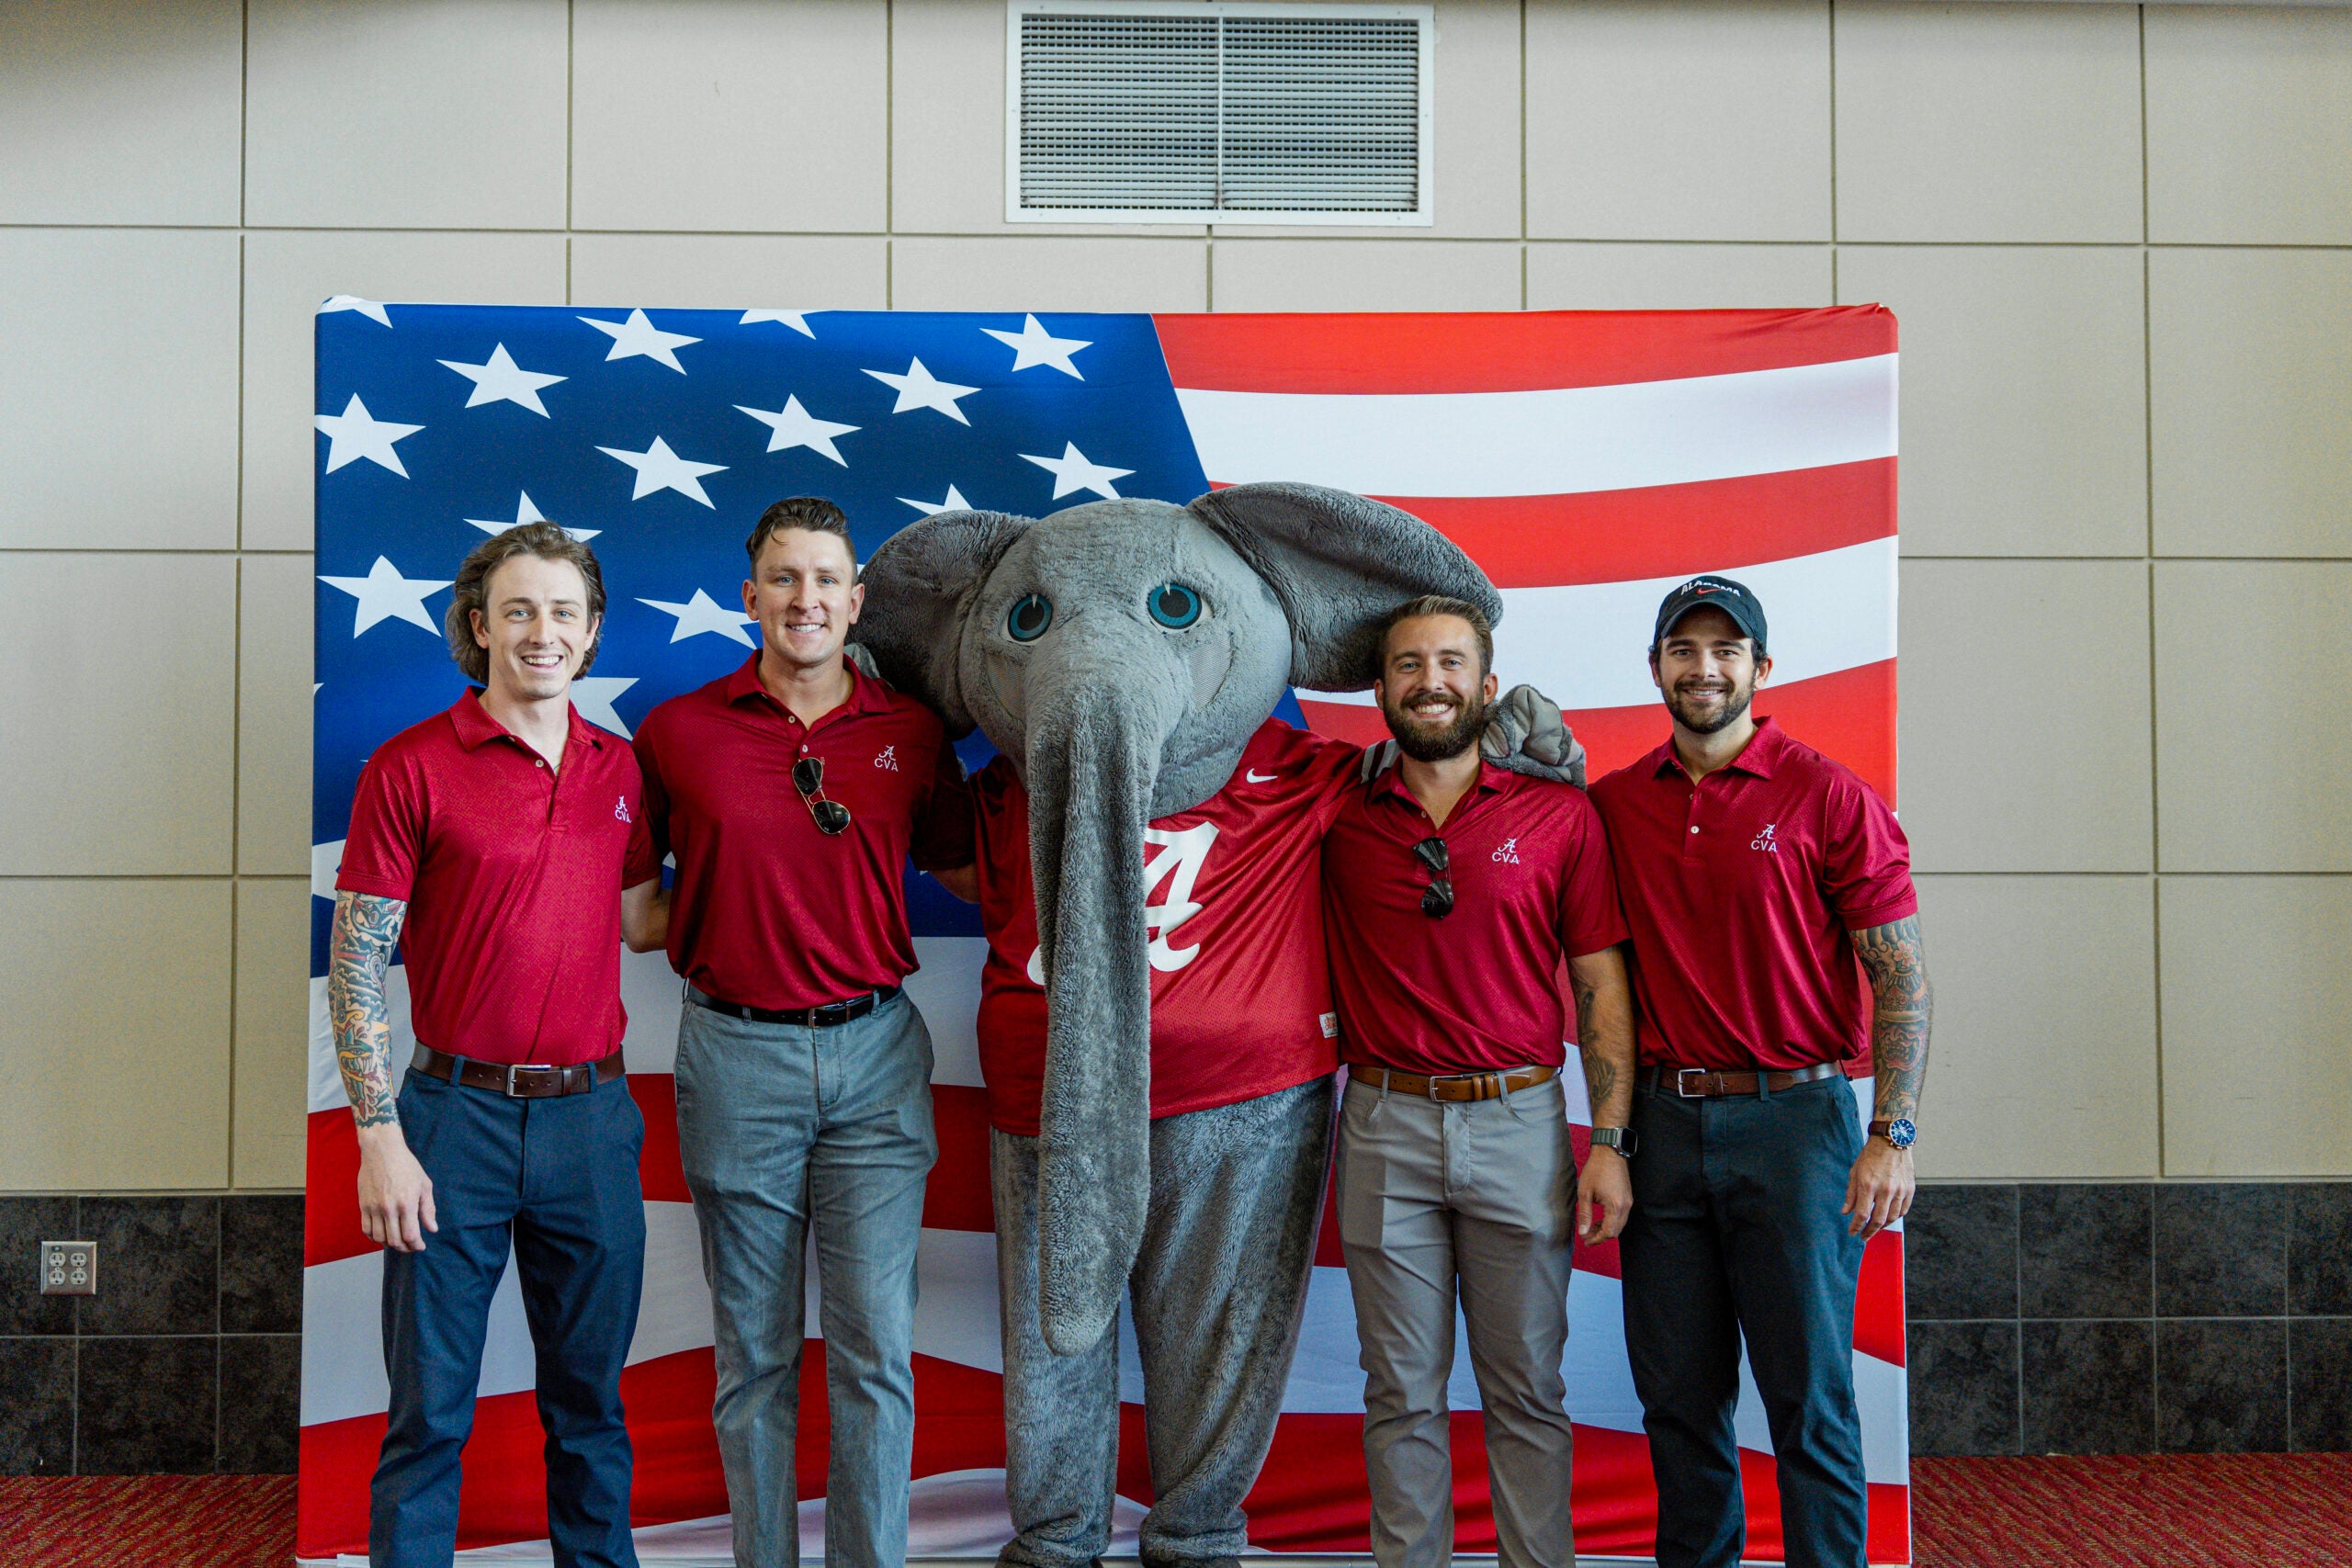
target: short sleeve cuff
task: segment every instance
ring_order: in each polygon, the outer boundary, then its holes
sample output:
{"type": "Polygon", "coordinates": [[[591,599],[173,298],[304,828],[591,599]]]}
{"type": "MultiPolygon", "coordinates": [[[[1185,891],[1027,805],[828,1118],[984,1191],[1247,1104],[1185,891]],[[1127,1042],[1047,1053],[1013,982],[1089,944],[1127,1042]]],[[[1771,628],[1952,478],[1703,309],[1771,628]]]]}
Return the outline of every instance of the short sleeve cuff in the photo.
{"type": "Polygon", "coordinates": [[[1577,941],[1571,944],[1569,956],[1577,958],[1587,957],[1622,944],[1630,939],[1630,932],[1620,924],[1599,932],[1580,935],[1577,941]]]}
{"type": "Polygon", "coordinates": [[[1863,931],[1912,917],[1917,913],[1917,900],[1914,892],[1907,891],[1898,898],[1867,908],[1840,912],[1849,931],[1863,931]]]}
{"type": "Polygon", "coordinates": [[[335,884],[335,890],[408,902],[413,894],[413,883],[390,876],[378,876],[347,869],[339,873],[335,884]]]}

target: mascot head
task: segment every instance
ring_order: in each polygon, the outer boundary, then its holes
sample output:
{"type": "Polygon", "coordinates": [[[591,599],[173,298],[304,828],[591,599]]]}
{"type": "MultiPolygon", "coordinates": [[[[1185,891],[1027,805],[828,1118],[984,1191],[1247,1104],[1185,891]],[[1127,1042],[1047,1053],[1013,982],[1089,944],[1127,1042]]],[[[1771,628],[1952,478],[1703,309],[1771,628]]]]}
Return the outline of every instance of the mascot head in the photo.
{"type": "Polygon", "coordinates": [[[1403,511],[1341,491],[1295,484],[1251,484],[1214,491],[1183,507],[1144,499],[1091,502],[1037,520],[984,512],[944,513],[892,536],[868,561],[859,638],[886,679],[934,706],[955,737],[978,727],[1018,770],[1030,793],[1032,861],[1049,1016],[1040,1133],[1041,1326],[1048,1345],[1067,1355],[1092,1347],[1111,1322],[1141,1237],[1148,1182],[1148,987],[1142,832],[1149,820],[1196,806],[1221,788],[1287,684],[1325,691],[1367,689],[1378,672],[1378,622],[1399,604],[1433,592],[1470,601],[1498,621],[1502,602],[1477,566],[1435,529],[1403,511]]]}

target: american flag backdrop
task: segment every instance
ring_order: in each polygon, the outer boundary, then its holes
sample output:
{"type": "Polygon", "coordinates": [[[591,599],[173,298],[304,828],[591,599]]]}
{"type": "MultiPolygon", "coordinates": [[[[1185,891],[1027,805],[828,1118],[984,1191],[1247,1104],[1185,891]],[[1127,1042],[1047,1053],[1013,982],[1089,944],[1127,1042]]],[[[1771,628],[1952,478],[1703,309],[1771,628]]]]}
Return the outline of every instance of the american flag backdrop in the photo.
{"type": "MultiPolygon", "coordinates": [[[[1291,479],[1388,499],[1447,532],[1502,590],[1498,671],[1558,699],[1601,773],[1634,759],[1667,731],[1642,654],[1663,592],[1701,570],[1734,574],[1755,589],[1772,618],[1776,678],[1758,707],[1895,798],[1895,325],[1878,307],[1771,311],[1280,316],[995,315],[392,305],[338,296],[317,321],[317,601],[309,1151],[299,1543],[305,1561],[365,1554],[367,1491],[387,1405],[378,1314],[381,1257],[357,1228],[356,1147],[326,1022],[323,977],[334,883],[356,776],[374,746],[462,692],[438,628],[458,561],[490,532],[546,517],[594,541],[611,596],[599,659],[574,698],[586,717],[627,736],[652,705],[740,664],[757,635],[740,609],[743,534],[769,501],[827,494],[849,513],[861,558],[904,523],[962,505],[1035,515],[1111,495],[1185,501],[1215,485],[1291,479]]],[[[934,1033],[941,1159],[931,1181],[921,1258],[913,1556],[991,1556],[1007,1532],[985,1111],[973,1032],[983,946],[975,912],[910,872],[920,972],[908,982],[934,1033]]],[[[708,1414],[713,1381],[709,1306],[675,1140],[672,1077],[678,985],[660,953],[623,957],[630,1087],[646,1113],[647,1278],[640,1325],[623,1384],[637,1455],[635,1517],[647,1561],[729,1562],[725,1495],[708,1414]]],[[[1328,1213],[1274,1450],[1249,1503],[1253,1545],[1275,1552],[1362,1552],[1368,1545],[1356,1336],[1335,1227],[1328,1213]]],[[[1648,1556],[1656,1506],[1624,1348],[1615,1244],[1578,1251],[1566,1363],[1579,1550],[1597,1556],[1648,1556]]],[[[493,1310],[466,1473],[460,1545],[490,1559],[546,1561],[546,1523],[528,1336],[511,1269],[493,1310]]],[[[1900,1227],[1868,1247],[1853,1348],[1871,1505],[1871,1561],[1910,1560],[1900,1227]]],[[[1460,1545],[1493,1551],[1476,1388],[1463,1350],[1451,1383],[1460,1545]]],[[[826,1429],[820,1340],[804,1357],[799,1476],[806,1554],[820,1556],[826,1429]]],[[[1750,1382],[1736,1423],[1748,1480],[1750,1558],[1781,1557],[1770,1438],[1750,1382]]],[[[1283,717],[1359,741],[1385,734],[1368,697],[1307,694],[1283,717]]],[[[1135,1403],[1121,1462],[1121,1551],[1150,1495],[1135,1403]]],[[[390,981],[397,1061],[411,1049],[401,970],[390,981]]]]}

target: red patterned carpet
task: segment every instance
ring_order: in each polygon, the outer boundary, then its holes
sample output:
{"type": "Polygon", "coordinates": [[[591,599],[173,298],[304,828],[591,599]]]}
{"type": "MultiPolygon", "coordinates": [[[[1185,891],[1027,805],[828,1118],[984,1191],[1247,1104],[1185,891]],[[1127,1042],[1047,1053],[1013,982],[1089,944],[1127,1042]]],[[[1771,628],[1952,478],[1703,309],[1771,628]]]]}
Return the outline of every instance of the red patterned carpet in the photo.
{"type": "MultiPolygon", "coordinates": [[[[1913,1462],[1917,1568],[2352,1568],[2352,1454],[1917,1460],[1913,1462]]],[[[0,1566],[20,1568],[281,1568],[292,1559],[295,1489],[291,1477],[0,1478],[0,1566]]]]}

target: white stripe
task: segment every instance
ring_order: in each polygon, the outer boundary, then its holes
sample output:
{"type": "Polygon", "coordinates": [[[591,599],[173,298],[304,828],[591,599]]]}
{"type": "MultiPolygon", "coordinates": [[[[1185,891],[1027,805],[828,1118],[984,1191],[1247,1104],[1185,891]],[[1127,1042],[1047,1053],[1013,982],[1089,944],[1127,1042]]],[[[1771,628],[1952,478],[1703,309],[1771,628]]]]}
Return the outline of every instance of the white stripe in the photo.
{"type": "Polygon", "coordinates": [[[1177,389],[1177,395],[1208,479],[1222,484],[1280,480],[1317,483],[1373,495],[1411,497],[1546,495],[1647,487],[1814,468],[1891,457],[1896,452],[1896,356],[1893,354],[1823,364],[1678,379],[1546,390],[1426,394],[1294,394],[1177,389]]]}
{"type": "MultiPolygon", "coordinates": [[[[1505,686],[1528,682],[1569,710],[1653,705],[1659,700],[1645,659],[1659,604],[1684,577],[1502,590],[1505,617],[1495,628],[1496,669],[1505,686]]],[[[1781,685],[1883,661],[1896,656],[1897,539],[1890,536],[1821,553],[1731,569],[1729,572],[1753,591],[1767,611],[1772,683],[1781,685]]],[[[1370,693],[1300,693],[1305,700],[1371,705],[1370,693]]]]}

